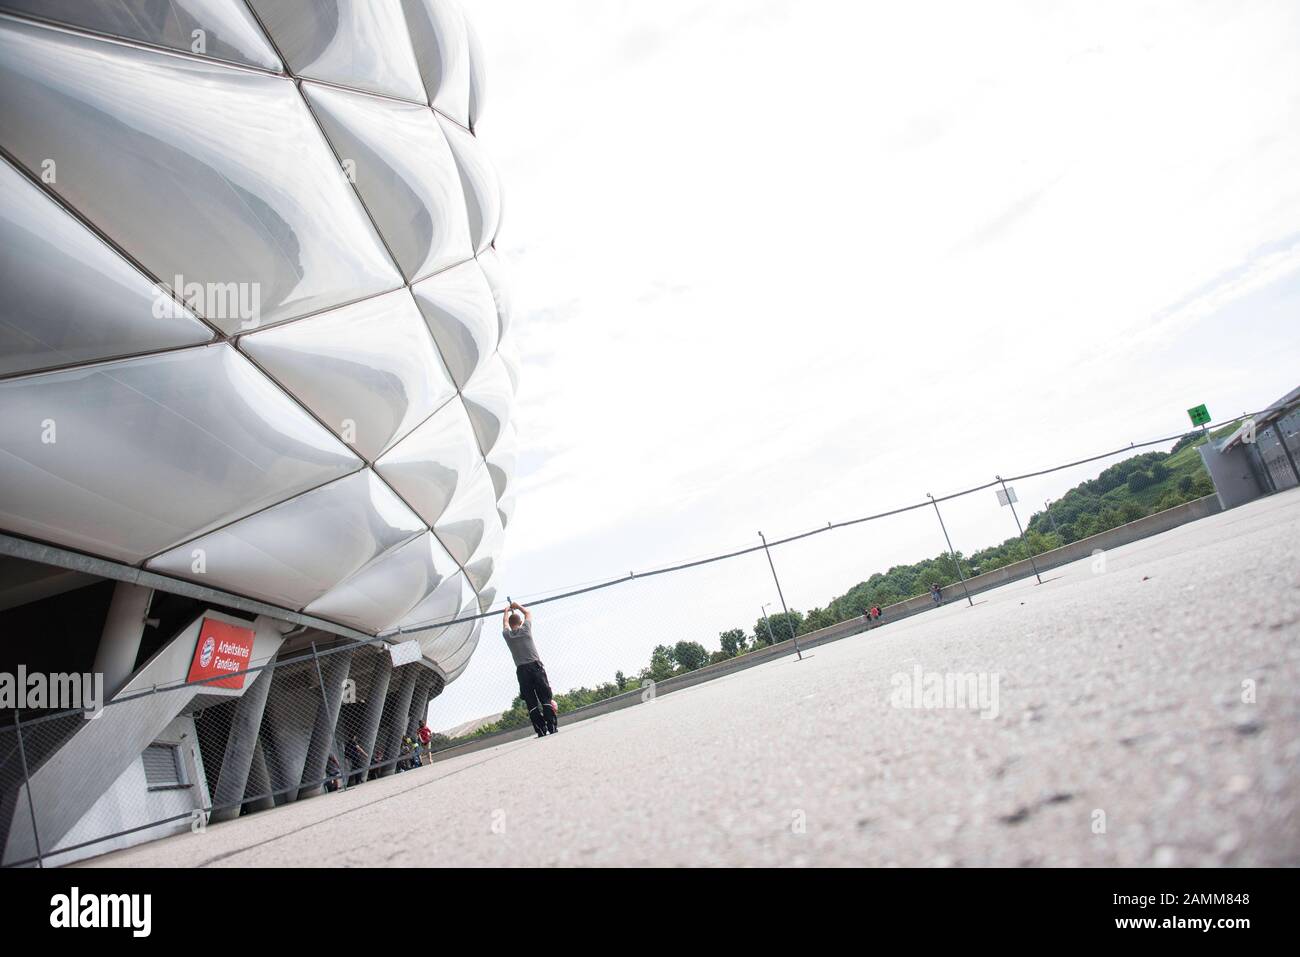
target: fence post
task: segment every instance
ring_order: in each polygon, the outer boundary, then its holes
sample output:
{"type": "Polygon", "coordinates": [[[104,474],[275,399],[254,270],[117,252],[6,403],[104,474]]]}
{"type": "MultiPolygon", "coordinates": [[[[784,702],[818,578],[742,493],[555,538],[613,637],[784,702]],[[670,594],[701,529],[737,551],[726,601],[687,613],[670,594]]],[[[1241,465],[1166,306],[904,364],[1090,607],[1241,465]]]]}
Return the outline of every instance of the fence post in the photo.
{"type": "MultiPolygon", "coordinates": [[[[321,694],[323,711],[328,717],[331,707],[319,659],[316,644],[313,640],[311,646],[314,665],[317,673],[321,694]]],[[[335,747],[335,727],[331,721],[328,735],[327,760],[324,776],[325,784],[330,781],[328,765],[328,761],[332,756],[339,771],[340,788],[342,786],[342,765],[338,758],[335,747]]],[[[310,761],[310,752],[307,759],[310,761]]]]}
{"type": "Polygon", "coordinates": [[[1025,536],[1024,529],[1019,520],[1010,494],[1007,489],[1006,483],[1000,475],[994,476],[1002,486],[1003,492],[1017,525],[1022,542],[1026,547],[1026,551],[1039,585],[1041,585],[1043,581],[1034,561],[1033,556],[1032,549],[1025,536]]]}
{"type": "Polygon", "coordinates": [[[15,725],[17,741],[26,792],[33,829],[33,836],[37,854],[38,869],[43,869],[43,853],[40,842],[38,824],[31,791],[31,784],[22,733],[19,712],[15,707],[15,725]]]}
{"type": "Polygon", "coordinates": [[[973,607],[973,601],[971,597],[963,575],[960,569],[960,565],[947,532],[937,502],[932,494],[926,492],[927,496],[931,501],[934,507],[942,529],[948,548],[949,554],[952,559],[964,592],[970,606],[973,607]]]}
{"type": "MultiPolygon", "coordinates": [[[[790,628],[791,634],[796,650],[798,660],[802,660],[802,654],[784,598],[780,584],[765,537],[761,531],[759,533],[776,585],[786,619],[787,624],[790,628]]],[[[768,628],[770,636],[774,637],[769,623],[768,628]]]]}

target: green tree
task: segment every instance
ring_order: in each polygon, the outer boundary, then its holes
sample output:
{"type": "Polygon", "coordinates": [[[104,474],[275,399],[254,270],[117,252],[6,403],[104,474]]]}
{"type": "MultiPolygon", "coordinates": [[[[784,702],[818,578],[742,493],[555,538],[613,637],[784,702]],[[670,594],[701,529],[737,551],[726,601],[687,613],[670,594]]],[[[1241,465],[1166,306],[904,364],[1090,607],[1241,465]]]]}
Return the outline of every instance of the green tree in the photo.
{"type": "Polygon", "coordinates": [[[671,652],[672,660],[685,672],[693,671],[703,666],[708,660],[709,654],[702,644],[683,640],[676,643],[671,652]]]}
{"type": "Polygon", "coordinates": [[[1097,517],[1098,529],[1100,531],[1109,530],[1125,523],[1122,515],[1117,508],[1109,507],[1101,512],[1097,517]]]}
{"type": "Polygon", "coordinates": [[[673,676],[675,669],[671,651],[666,645],[658,645],[652,653],[650,665],[641,672],[641,677],[659,682],[673,676]]]}
{"type": "Polygon", "coordinates": [[[803,620],[803,615],[794,609],[788,612],[784,612],[770,615],[765,619],[760,618],[756,623],[754,630],[756,645],[765,646],[784,641],[789,640],[799,634],[800,626],[803,620]],[[771,630],[769,634],[768,627],[769,621],[771,630]]]}
{"type": "Polygon", "coordinates": [[[1135,521],[1143,517],[1147,514],[1147,510],[1141,505],[1134,501],[1125,501],[1120,508],[1120,512],[1122,519],[1122,523],[1127,523],[1135,521]]]}
{"type": "Polygon", "coordinates": [[[1152,474],[1138,470],[1130,473],[1127,479],[1127,486],[1130,492],[1138,492],[1148,487],[1153,484],[1153,479],[1152,474]]]}
{"type": "Polygon", "coordinates": [[[800,633],[802,634],[810,632],[836,624],[839,619],[829,609],[813,608],[808,614],[801,627],[800,633]]]}
{"type": "Polygon", "coordinates": [[[734,657],[744,652],[747,648],[748,641],[745,632],[741,629],[731,629],[720,634],[720,644],[722,653],[727,657],[734,657]]]}

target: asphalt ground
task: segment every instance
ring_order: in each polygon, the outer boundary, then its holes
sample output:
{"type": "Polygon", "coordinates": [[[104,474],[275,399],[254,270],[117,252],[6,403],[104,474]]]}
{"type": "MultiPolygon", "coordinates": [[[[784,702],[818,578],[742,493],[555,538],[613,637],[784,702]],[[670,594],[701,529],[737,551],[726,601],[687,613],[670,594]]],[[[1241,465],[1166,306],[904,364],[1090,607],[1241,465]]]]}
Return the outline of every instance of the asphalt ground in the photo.
{"type": "Polygon", "coordinates": [[[558,735],[513,742],[333,794],[90,860],[84,865],[143,866],[860,865],[1245,866],[1300,863],[1300,495],[1292,490],[1050,572],[1042,586],[1029,579],[873,631],[816,648],[805,660],[781,659],[564,728],[558,735]]]}

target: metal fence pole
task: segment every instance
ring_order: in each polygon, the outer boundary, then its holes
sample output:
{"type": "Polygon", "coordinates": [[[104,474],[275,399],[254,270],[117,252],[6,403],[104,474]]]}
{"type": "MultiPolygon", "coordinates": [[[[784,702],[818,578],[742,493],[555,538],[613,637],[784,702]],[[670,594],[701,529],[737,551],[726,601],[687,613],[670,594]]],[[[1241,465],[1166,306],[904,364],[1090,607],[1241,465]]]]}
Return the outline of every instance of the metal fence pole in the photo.
{"type": "MultiPolygon", "coordinates": [[[[327,714],[331,709],[329,698],[326,688],[315,642],[311,643],[312,654],[320,688],[323,708],[327,714]]],[[[343,769],[336,753],[335,742],[336,729],[332,726],[329,731],[327,758],[333,758],[339,771],[340,790],[342,787],[343,769]]],[[[325,775],[326,781],[330,781],[327,763],[325,775]]]]}
{"type": "Polygon", "coordinates": [[[1020,522],[1012,500],[1005,482],[1000,475],[994,476],[1002,486],[1003,492],[1017,525],[1022,542],[1026,547],[1026,551],[1039,585],[1043,583],[1040,575],[1033,558],[1032,549],[1027,540],[1025,534],[1024,529],[1020,522]]]}
{"type": "Polygon", "coordinates": [[[31,784],[22,733],[18,709],[15,707],[15,726],[18,746],[25,787],[33,829],[33,836],[37,854],[38,868],[43,869],[43,853],[40,842],[38,825],[31,790],[31,784]]]}
{"type": "Polygon", "coordinates": [[[964,592],[970,606],[973,607],[973,602],[964,578],[960,569],[960,565],[953,548],[939,509],[937,502],[932,494],[926,493],[935,509],[938,518],[948,547],[949,554],[952,559],[964,592]]]}
{"type": "MultiPolygon", "coordinates": [[[[760,530],[759,534],[765,550],[783,608],[795,647],[798,659],[803,660],[797,637],[795,633],[788,609],[785,602],[780,584],[765,537],[760,530]]],[[[769,623],[768,628],[769,635],[773,636],[769,623]]]]}

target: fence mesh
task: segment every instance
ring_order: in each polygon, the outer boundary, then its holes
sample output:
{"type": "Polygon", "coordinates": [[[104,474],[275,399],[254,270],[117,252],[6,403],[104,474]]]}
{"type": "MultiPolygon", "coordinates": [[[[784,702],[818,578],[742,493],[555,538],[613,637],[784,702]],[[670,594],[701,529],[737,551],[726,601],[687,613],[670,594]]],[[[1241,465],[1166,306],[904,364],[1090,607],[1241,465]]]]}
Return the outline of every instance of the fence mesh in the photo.
{"type": "MultiPolygon", "coordinates": [[[[127,688],[92,718],[82,708],[14,710],[0,729],[0,846],[5,866],[57,864],[326,794],[341,793],[421,766],[438,750],[530,725],[505,643],[478,638],[500,632],[501,605],[489,613],[449,621],[437,640],[452,655],[445,675],[416,662],[395,664],[391,646],[409,636],[399,631],[371,641],[332,640],[322,645],[288,639],[240,675],[237,689],[215,682],[127,688]],[[444,733],[466,718],[483,719],[423,746],[418,731],[426,716],[444,733]],[[472,660],[475,682],[445,684],[472,660]]],[[[888,509],[796,535],[777,536],[679,565],[648,569],[556,594],[518,597],[534,611],[536,635],[562,722],[609,699],[634,697],[650,686],[730,669],[787,650],[786,641],[816,642],[888,625],[940,602],[962,601],[1001,581],[993,573],[1010,567],[1017,577],[1050,570],[1066,546],[1146,515],[1193,502],[1214,491],[1199,460],[1200,435],[1159,439],[1087,459],[888,509]]],[[[1288,463],[1297,416],[1274,425],[1252,453],[1279,488],[1296,481],[1288,463]]]]}

